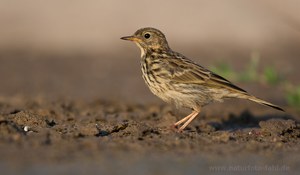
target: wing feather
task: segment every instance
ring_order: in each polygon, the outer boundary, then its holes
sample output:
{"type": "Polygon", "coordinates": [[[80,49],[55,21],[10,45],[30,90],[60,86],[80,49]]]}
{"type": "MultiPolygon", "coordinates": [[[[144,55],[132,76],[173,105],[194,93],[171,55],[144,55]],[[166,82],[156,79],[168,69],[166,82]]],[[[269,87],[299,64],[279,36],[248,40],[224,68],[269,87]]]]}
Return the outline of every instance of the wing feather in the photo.
{"type": "Polygon", "coordinates": [[[208,86],[217,87],[227,88],[236,91],[243,93],[246,93],[246,91],[236,86],[226,79],[216,74],[201,66],[194,63],[189,60],[184,60],[179,62],[178,60],[174,59],[173,58],[172,63],[171,62],[172,68],[171,69],[175,70],[171,76],[171,81],[180,83],[203,84],[207,84],[208,86]]]}

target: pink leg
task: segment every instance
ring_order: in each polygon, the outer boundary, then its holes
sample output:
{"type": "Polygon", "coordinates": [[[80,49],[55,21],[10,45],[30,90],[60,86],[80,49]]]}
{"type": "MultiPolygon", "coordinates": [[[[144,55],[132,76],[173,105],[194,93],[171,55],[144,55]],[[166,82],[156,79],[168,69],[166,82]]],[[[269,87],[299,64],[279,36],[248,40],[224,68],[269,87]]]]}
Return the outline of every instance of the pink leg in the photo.
{"type": "Polygon", "coordinates": [[[183,123],[185,124],[181,126],[178,131],[180,132],[184,130],[186,126],[188,126],[196,117],[200,112],[201,111],[195,111],[194,110],[193,115],[190,116],[187,122],[183,123]]]}
{"type": "Polygon", "coordinates": [[[195,112],[194,110],[192,113],[180,120],[174,124],[175,127],[188,120],[195,112]]]}

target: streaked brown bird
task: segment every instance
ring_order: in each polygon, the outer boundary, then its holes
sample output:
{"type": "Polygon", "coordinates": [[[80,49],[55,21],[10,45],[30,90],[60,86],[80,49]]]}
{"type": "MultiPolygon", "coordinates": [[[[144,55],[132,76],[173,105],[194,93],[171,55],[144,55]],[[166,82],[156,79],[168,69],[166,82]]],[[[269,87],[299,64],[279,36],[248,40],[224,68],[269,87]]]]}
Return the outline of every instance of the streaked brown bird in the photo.
{"type": "Polygon", "coordinates": [[[169,46],[165,36],[162,32],[154,28],[148,28],[143,28],[138,30],[131,36],[122,37],[121,39],[135,42],[141,51],[141,62],[142,76],[152,93],[159,97],[167,103],[172,103],[179,107],[186,107],[192,109],[192,113],[175,123],[174,128],[180,126],[179,131],[181,131],[189,125],[192,121],[200,112],[202,107],[213,102],[221,102],[227,98],[237,98],[246,99],[283,111],[283,109],[271,103],[267,102],[249,94],[244,90],[231,83],[231,82],[207,69],[197,64],[183,55],[172,50],[169,46]]]}

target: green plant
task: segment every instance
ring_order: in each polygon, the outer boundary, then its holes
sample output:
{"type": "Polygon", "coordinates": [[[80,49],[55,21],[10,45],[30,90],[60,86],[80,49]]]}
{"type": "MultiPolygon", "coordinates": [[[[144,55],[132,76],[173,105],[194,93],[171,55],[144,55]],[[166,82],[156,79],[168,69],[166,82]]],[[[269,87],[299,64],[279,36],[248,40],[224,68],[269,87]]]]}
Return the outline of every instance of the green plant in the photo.
{"type": "Polygon", "coordinates": [[[246,67],[245,71],[240,74],[239,79],[240,81],[245,82],[255,82],[259,80],[258,71],[258,66],[260,58],[259,54],[257,53],[253,53],[251,57],[249,65],[246,67]]]}
{"type": "Polygon", "coordinates": [[[252,52],[250,62],[246,65],[244,70],[242,72],[238,72],[234,71],[230,65],[224,62],[220,62],[216,64],[216,66],[211,67],[211,70],[216,73],[229,79],[232,81],[248,82],[257,82],[262,83],[262,82],[266,83],[270,85],[276,85],[280,83],[282,83],[282,78],[279,74],[274,67],[270,66],[266,67],[262,72],[257,68],[259,68],[260,56],[259,52],[252,52]]]}
{"type": "Polygon", "coordinates": [[[219,63],[215,65],[217,66],[213,66],[209,69],[211,70],[215,73],[225,77],[226,78],[230,79],[231,80],[236,80],[238,76],[236,72],[233,70],[229,64],[222,62],[219,63]]]}
{"type": "Polygon", "coordinates": [[[296,107],[300,108],[300,86],[296,86],[296,87],[289,88],[287,91],[286,98],[287,101],[290,106],[296,107]]]}
{"type": "Polygon", "coordinates": [[[265,68],[262,76],[262,80],[267,83],[273,85],[274,85],[278,84],[281,80],[281,78],[278,73],[274,68],[269,66],[270,67],[267,67],[265,68]]]}

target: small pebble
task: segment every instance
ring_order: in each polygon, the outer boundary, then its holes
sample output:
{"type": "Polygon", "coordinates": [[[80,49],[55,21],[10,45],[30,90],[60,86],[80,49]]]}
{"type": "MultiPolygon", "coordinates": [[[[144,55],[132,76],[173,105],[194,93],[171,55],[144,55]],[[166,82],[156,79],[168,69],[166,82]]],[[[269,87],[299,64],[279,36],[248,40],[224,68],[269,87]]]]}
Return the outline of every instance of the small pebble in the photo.
{"type": "Polygon", "coordinates": [[[25,126],[24,129],[25,132],[28,132],[29,130],[29,126],[25,126]]]}

